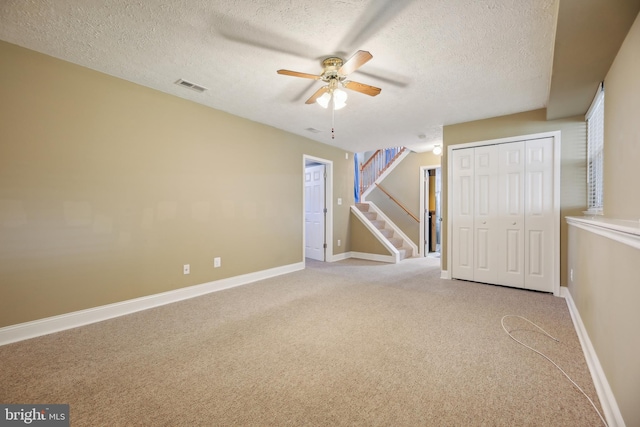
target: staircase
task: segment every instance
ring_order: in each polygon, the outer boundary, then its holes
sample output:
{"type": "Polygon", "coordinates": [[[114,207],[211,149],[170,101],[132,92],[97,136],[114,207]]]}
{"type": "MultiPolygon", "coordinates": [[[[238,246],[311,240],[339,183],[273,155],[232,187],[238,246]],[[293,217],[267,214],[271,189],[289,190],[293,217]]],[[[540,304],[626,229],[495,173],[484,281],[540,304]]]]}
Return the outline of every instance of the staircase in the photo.
{"type": "Polygon", "coordinates": [[[382,218],[382,214],[377,212],[372,208],[370,203],[356,203],[357,210],[361,212],[366,219],[374,228],[378,230],[380,235],[387,241],[387,243],[394,247],[398,252],[397,261],[400,261],[406,258],[411,258],[417,249],[413,243],[399,230],[390,225],[385,218],[382,218]]]}
{"type": "Polygon", "coordinates": [[[404,147],[391,147],[393,148],[380,149],[370,156],[368,160],[361,165],[359,173],[359,188],[357,188],[358,201],[364,201],[366,196],[373,186],[381,177],[395,162],[400,160],[410,152],[404,147]]]}

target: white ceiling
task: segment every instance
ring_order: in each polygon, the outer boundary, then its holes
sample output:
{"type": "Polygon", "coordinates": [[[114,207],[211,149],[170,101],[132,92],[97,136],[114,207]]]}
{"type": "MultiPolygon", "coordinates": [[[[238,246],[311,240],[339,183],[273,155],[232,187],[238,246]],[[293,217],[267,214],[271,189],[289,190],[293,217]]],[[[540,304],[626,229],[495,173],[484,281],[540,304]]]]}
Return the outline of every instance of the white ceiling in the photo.
{"type": "Polygon", "coordinates": [[[549,98],[558,0],[121,0],[3,0],[0,4],[0,39],[246,118],[354,152],[401,145],[423,152],[442,142],[442,126],[546,107],[549,98]],[[335,140],[331,140],[331,112],[316,105],[303,104],[324,83],[276,74],[281,68],[314,74],[322,73],[321,60],[336,53],[346,60],[358,50],[368,50],[374,58],[348,77],[352,80],[383,88],[376,98],[350,91],[346,108],[335,112],[335,140]],[[210,89],[202,94],[173,84],[181,78],[210,89]]]}

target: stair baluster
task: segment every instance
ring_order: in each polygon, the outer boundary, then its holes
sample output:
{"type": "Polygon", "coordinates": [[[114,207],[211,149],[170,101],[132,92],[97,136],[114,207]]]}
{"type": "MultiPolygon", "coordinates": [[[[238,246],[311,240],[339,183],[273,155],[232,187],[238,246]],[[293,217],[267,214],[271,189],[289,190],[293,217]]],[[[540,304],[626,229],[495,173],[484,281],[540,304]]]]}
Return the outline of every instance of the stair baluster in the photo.
{"type": "Polygon", "coordinates": [[[384,172],[406,149],[405,147],[394,147],[390,148],[377,150],[360,168],[360,194],[363,194],[384,172]]]}

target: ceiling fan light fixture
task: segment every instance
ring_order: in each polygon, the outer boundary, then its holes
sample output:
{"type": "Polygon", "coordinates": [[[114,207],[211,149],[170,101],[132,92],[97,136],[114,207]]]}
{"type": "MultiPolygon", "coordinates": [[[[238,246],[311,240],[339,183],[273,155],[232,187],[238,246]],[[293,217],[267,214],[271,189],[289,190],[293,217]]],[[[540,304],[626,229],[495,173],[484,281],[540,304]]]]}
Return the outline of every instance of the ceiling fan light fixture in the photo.
{"type": "Polygon", "coordinates": [[[348,96],[346,92],[340,89],[332,89],[325,93],[321,96],[316,99],[317,103],[324,108],[328,108],[330,102],[334,110],[338,110],[346,106],[346,100],[348,96]]]}
{"type": "Polygon", "coordinates": [[[331,95],[330,92],[325,92],[322,96],[318,97],[316,101],[318,104],[324,108],[327,108],[331,99],[331,95]]]}
{"type": "Polygon", "coordinates": [[[348,96],[346,92],[340,89],[335,89],[333,92],[333,100],[334,110],[338,110],[346,106],[346,101],[348,96]]]}
{"type": "Polygon", "coordinates": [[[346,105],[346,103],[340,103],[334,102],[334,110],[339,110],[345,107],[346,105]]]}

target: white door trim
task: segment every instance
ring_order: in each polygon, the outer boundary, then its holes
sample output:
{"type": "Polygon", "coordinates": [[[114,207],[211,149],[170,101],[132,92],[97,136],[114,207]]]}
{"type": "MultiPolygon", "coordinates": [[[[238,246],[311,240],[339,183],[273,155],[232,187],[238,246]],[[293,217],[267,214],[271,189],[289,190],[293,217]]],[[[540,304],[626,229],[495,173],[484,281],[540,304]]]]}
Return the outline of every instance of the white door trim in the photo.
{"type": "Polygon", "coordinates": [[[303,154],[302,163],[301,183],[302,191],[302,204],[301,208],[302,214],[301,222],[302,238],[301,254],[302,262],[305,262],[304,252],[305,250],[305,197],[304,174],[307,163],[312,162],[325,164],[326,180],[325,196],[327,213],[325,217],[325,242],[327,246],[325,253],[325,262],[333,262],[333,210],[333,161],[305,154],[303,154]]]}
{"type": "Polygon", "coordinates": [[[452,220],[452,187],[451,185],[453,177],[452,164],[452,154],[454,150],[475,147],[535,139],[539,139],[551,137],[554,138],[554,162],[553,166],[554,174],[554,198],[553,202],[554,220],[554,264],[553,292],[555,296],[560,296],[560,189],[561,180],[560,177],[561,155],[561,131],[547,132],[509,137],[491,140],[487,140],[451,145],[447,146],[447,269],[451,272],[452,252],[452,248],[451,239],[453,227],[452,220]]]}
{"type": "Polygon", "coordinates": [[[425,210],[426,202],[424,198],[425,194],[425,188],[424,179],[425,173],[429,170],[434,170],[441,167],[440,163],[435,165],[420,166],[420,170],[419,174],[420,178],[420,226],[418,252],[420,256],[427,256],[424,252],[425,242],[425,225],[426,219],[424,214],[425,210]]]}

